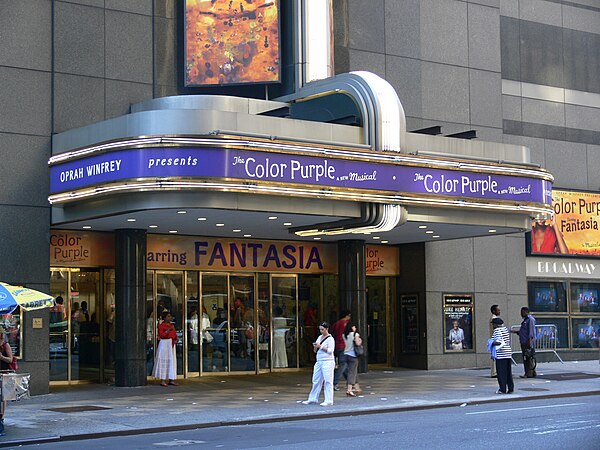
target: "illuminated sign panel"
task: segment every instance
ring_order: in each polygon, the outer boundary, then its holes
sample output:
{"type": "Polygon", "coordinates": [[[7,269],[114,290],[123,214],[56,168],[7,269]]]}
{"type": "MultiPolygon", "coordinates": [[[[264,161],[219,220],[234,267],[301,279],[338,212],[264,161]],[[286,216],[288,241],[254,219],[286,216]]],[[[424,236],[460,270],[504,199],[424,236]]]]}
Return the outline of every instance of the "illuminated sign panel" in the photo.
{"type": "Polygon", "coordinates": [[[252,83],[271,83],[280,81],[279,2],[275,0],[185,0],[185,87],[220,85],[228,85],[252,83]]]}
{"type": "Polygon", "coordinates": [[[588,192],[553,190],[552,194],[554,215],[554,220],[533,221],[531,237],[531,254],[552,254],[600,256],[600,194],[588,192]]]}

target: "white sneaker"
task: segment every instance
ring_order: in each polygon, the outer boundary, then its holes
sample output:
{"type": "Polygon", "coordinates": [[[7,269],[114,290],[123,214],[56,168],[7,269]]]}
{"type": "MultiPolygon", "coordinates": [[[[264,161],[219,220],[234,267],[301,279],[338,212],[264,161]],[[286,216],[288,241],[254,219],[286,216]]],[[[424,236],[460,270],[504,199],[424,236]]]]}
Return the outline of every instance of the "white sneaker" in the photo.
{"type": "Polygon", "coordinates": [[[320,406],[331,406],[334,404],[331,402],[324,402],[320,403],[320,406]]]}
{"type": "Polygon", "coordinates": [[[315,404],[317,403],[309,400],[305,400],[305,401],[300,402],[305,405],[314,404],[315,404]]]}

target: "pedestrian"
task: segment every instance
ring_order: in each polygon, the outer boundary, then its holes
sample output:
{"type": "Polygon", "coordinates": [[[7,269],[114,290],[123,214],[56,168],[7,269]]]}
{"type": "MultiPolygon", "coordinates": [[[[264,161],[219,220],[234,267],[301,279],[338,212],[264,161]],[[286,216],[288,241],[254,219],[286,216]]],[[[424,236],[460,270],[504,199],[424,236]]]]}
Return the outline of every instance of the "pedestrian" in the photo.
{"type": "Polygon", "coordinates": [[[330,325],[326,322],[322,322],[319,326],[320,335],[313,344],[313,349],[316,354],[316,362],[313,369],[312,386],[308,400],[301,402],[304,404],[317,404],[321,389],[324,383],[324,401],[319,405],[324,406],[333,405],[333,377],[335,366],[334,352],[335,346],[335,341],[333,337],[329,332],[330,325]]]}
{"type": "MultiPolygon", "coordinates": [[[[0,370],[12,370],[10,366],[13,360],[13,355],[11,347],[7,341],[4,328],[0,326],[0,370]]],[[[6,410],[7,402],[5,399],[0,402],[0,436],[5,436],[4,425],[4,415],[6,410]]]]}
{"type": "Polygon", "coordinates": [[[333,324],[331,331],[335,340],[335,347],[334,356],[337,363],[337,368],[335,371],[333,383],[335,391],[339,390],[338,383],[342,376],[347,377],[346,373],[347,371],[347,362],[344,353],[345,347],[345,343],[343,334],[347,324],[351,318],[351,314],[349,310],[343,310],[340,314],[340,319],[333,324]]]}
{"type": "Polygon", "coordinates": [[[172,314],[168,311],[163,311],[161,317],[163,321],[158,326],[158,337],[159,341],[153,373],[154,377],[161,380],[161,386],[167,387],[168,385],[177,386],[176,379],[177,375],[176,366],[176,352],[175,350],[178,339],[174,325],[172,322],[172,314]]]}
{"type": "MultiPolygon", "coordinates": [[[[492,322],[494,318],[500,317],[501,313],[501,311],[498,305],[496,304],[495,304],[490,307],[491,314],[490,321],[490,336],[491,336],[494,330],[493,322],[492,322]]],[[[496,364],[494,359],[492,359],[491,368],[491,378],[496,378],[497,376],[496,364]]]]}
{"type": "Polygon", "coordinates": [[[519,335],[519,339],[521,347],[525,374],[519,377],[523,378],[531,378],[536,377],[537,374],[535,370],[536,366],[535,353],[535,325],[536,321],[533,315],[531,315],[528,307],[521,307],[521,316],[523,319],[519,330],[513,332],[519,335]]]}
{"type": "Polygon", "coordinates": [[[511,393],[514,391],[514,383],[512,375],[512,369],[511,362],[512,352],[510,340],[510,332],[500,317],[497,317],[492,320],[492,325],[494,328],[491,339],[491,346],[495,347],[495,352],[491,352],[496,362],[497,377],[499,388],[496,393],[500,394],[511,393]]]}
{"type": "Polygon", "coordinates": [[[360,336],[357,332],[357,327],[348,320],[343,336],[344,336],[345,346],[344,355],[348,366],[346,390],[346,395],[352,397],[356,397],[356,394],[362,393],[357,376],[359,358],[355,351],[355,339],[360,339],[360,336]]]}

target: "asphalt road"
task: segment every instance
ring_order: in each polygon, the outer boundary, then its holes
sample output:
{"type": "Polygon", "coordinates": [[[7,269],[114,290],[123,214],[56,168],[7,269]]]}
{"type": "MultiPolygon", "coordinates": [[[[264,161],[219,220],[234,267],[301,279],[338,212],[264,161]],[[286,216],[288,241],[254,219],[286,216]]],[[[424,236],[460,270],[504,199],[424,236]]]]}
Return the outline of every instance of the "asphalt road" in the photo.
{"type": "Polygon", "coordinates": [[[509,402],[415,411],[282,422],[265,425],[223,427],[164,433],[41,444],[19,448],[62,449],[160,449],[177,448],[200,449],[208,448],[231,449],[279,448],[290,449],[316,448],[321,449],[454,449],[527,448],[595,450],[600,449],[600,396],[509,402]]]}

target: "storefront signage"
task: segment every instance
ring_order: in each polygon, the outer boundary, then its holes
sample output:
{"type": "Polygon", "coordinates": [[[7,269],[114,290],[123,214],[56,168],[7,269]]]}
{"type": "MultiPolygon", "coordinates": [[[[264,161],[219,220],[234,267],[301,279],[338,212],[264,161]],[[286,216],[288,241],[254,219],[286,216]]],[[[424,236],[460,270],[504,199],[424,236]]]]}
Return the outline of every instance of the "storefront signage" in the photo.
{"type": "Polygon", "coordinates": [[[593,260],[589,260],[569,258],[540,258],[528,257],[526,260],[526,273],[527,277],[554,278],[564,279],[573,278],[600,279],[600,262],[593,260]]]}
{"type": "Polygon", "coordinates": [[[86,267],[114,267],[114,236],[110,233],[96,233],[67,230],[69,231],[52,230],[50,237],[50,266],[57,266],[86,267]]]}
{"type": "Polygon", "coordinates": [[[419,353],[419,331],[418,308],[418,296],[416,295],[401,295],[400,299],[402,324],[402,351],[405,353],[419,353]]]}
{"type": "MultiPolygon", "coordinates": [[[[377,161],[347,159],[214,147],[196,147],[192,148],[153,148],[129,149],[104,153],[51,166],[51,193],[71,192],[85,188],[129,180],[158,179],[162,180],[179,179],[206,181],[213,183],[231,184],[234,180],[246,182],[243,188],[248,189],[253,185],[279,184],[304,186],[304,191],[327,188],[344,191],[379,192],[414,195],[430,198],[449,198],[492,202],[502,201],[543,204],[548,202],[551,189],[551,182],[530,176],[520,176],[404,165],[391,160],[377,161]]],[[[302,195],[303,190],[299,189],[296,195],[302,195]]]]}
{"type": "Polygon", "coordinates": [[[554,254],[600,256],[600,194],[574,191],[552,190],[553,207],[555,216],[553,220],[534,221],[532,225],[531,242],[531,254],[554,254]]]}
{"type": "Polygon", "coordinates": [[[369,276],[396,276],[400,274],[399,253],[398,247],[378,245],[380,246],[370,245],[366,245],[366,274],[369,276]]]}
{"type": "Polygon", "coordinates": [[[444,338],[445,344],[444,348],[446,352],[462,352],[466,350],[472,351],[474,349],[473,340],[473,319],[474,303],[472,294],[443,294],[443,301],[444,325],[444,338]]]}
{"type": "Polygon", "coordinates": [[[335,245],[295,242],[247,240],[230,240],[223,238],[215,238],[175,236],[149,235],[147,241],[147,268],[152,269],[167,268],[182,269],[271,272],[306,273],[337,273],[337,254],[335,245]]]}

